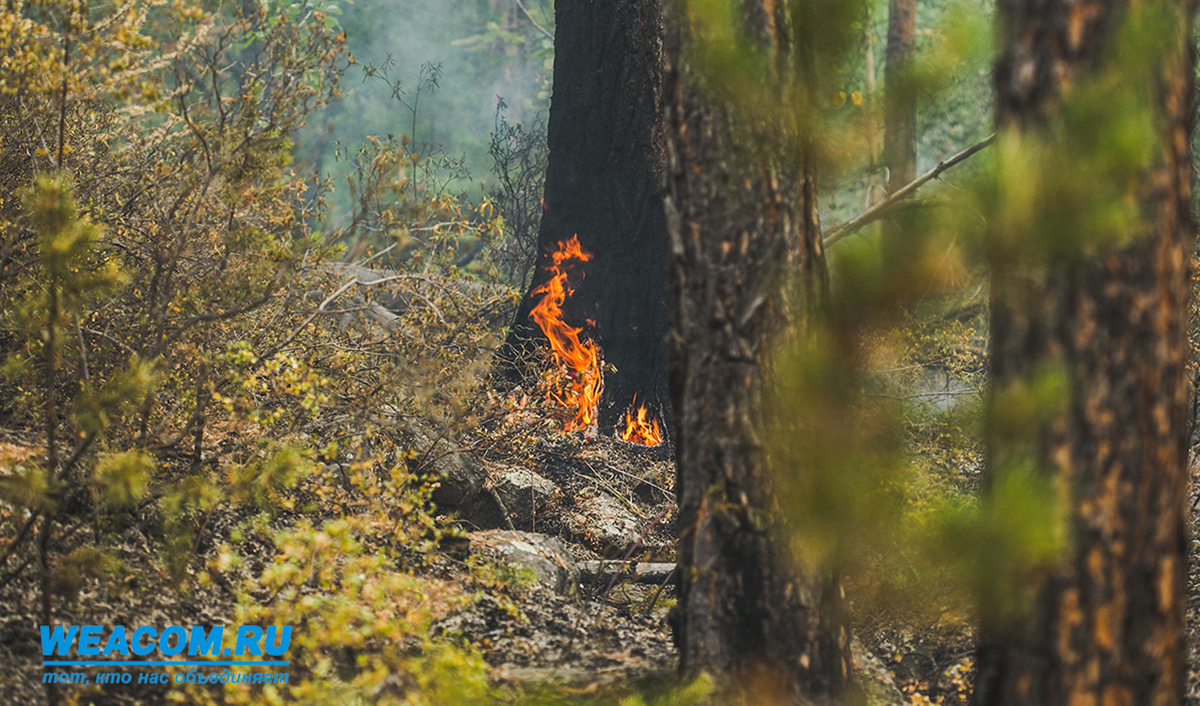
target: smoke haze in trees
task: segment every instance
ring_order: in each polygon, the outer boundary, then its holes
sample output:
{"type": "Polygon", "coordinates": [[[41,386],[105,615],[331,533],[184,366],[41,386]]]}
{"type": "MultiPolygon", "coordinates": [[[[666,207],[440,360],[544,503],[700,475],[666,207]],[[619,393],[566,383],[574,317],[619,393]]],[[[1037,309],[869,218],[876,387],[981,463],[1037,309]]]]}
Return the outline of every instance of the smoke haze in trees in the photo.
{"type": "Polygon", "coordinates": [[[544,121],[548,112],[553,51],[552,42],[533,22],[553,33],[553,0],[440,0],[434,3],[417,0],[357,0],[340,2],[340,22],[346,33],[347,47],[362,66],[352,67],[343,84],[344,98],[312,119],[298,146],[301,157],[312,156],[321,172],[337,176],[348,167],[334,158],[338,144],[351,149],[369,135],[410,135],[414,123],[409,108],[394,98],[386,81],[364,77],[371,67],[385,69],[390,84],[399,84],[410,105],[425,63],[441,67],[439,85],[422,89],[417,107],[415,142],[423,153],[443,151],[449,156],[462,159],[470,180],[458,178],[451,188],[479,196],[491,178],[492,159],[488,156],[489,134],[495,129],[498,98],[505,101],[507,121],[529,125],[539,114],[544,121]]]}

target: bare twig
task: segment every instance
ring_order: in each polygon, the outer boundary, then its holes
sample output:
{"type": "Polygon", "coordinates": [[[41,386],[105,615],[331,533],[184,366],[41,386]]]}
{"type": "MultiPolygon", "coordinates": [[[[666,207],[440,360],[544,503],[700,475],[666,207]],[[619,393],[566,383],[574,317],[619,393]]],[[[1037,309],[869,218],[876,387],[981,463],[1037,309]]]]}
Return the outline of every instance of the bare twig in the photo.
{"type": "Polygon", "coordinates": [[[822,243],[826,248],[852,234],[862,227],[882,217],[900,202],[912,194],[927,182],[940,176],[943,172],[960,163],[993,143],[996,136],[994,132],[992,135],[947,159],[940,161],[935,167],[894,192],[885,199],[861,214],[830,230],[823,239],[822,243]]]}
{"type": "Polygon", "coordinates": [[[659,586],[643,614],[643,615],[648,616],[651,614],[663,590],[674,574],[677,567],[676,565],[659,586]]]}
{"type": "Polygon", "coordinates": [[[552,33],[540,24],[539,24],[525,5],[522,0],[515,0],[517,5],[527,17],[533,26],[552,41],[555,39],[552,33]]]}
{"type": "Polygon", "coordinates": [[[79,322],[76,320],[76,332],[78,337],[81,360],[81,372],[83,380],[85,384],[90,384],[90,377],[86,343],[84,339],[82,328],[79,322]]]}
{"type": "Polygon", "coordinates": [[[340,287],[325,299],[311,315],[299,326],[294,329],[290,334],[267,355],[263,358],[270,358],[289,344],[319,315],[324,312],[329,305],[348,290],[360,282],[357,277],[352,277],[350,280],[340,287]]]}
{"type": "Polygon", "coordinates": [[[20,548],[28,533],[35,523],[39,516],[39,512],[33,512],[22,526],[15,537],[6,549],[3,555],[0,555],[0,567],[6,565],[9,558],[12,555],[20,548]]]}
{"type": "Polygon", "coordinates": [[[56,168],[61,172],[63,168],[63,162],[65,147],[65,139],[67,103],[69,84],[69,60],[71,44],[70,35],[64,36],[63,45],[63,76],[60,105],[58,132],[58,140],[56,164],[56,168]]]}
{"type": "Polygon", "coordinates": [[[623,563],[618,561],[606,560],[590,560],[580,562],[580,583],[597,583],[606,578],[611,579],[614,575],[619,579],[626,579],[633,583],[657,585],[670,575],[676,569],[676,564],[669,563],[634,561],[623,563]]]}

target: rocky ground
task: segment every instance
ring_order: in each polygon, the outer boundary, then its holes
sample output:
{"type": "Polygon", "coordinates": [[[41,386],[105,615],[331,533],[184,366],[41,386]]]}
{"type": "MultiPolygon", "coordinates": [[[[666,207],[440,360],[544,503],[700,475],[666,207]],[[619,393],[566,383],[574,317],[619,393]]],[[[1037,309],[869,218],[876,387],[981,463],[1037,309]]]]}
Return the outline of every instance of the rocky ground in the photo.
{"type": "MultiPolygon", "coordinates": [[[[527,584],[512,604],[488,595],[434,625],[437,632],[462,638],[482,651],[497,685],[524,694],[539,684],[552,683],[583,694],[664,682],[674,673],[677,657],[665,616],[674,602],[672,566],[676,514],[671,489],[673,470],[666,449],[638,447],[608,438],[591,442],[555,436],[539,442],[524,463],[447,453],[437,469],[449,479],[439,492],[440,504],[465,531],[465,536],[445,542],[443,557],[430,568],[452,579],[471,555],[513,569],[527,584]]],[[[967,630],[908,629],[893,622],[858,625],[854,664],[871,704],[941,704],[955,706],[968,704],[973,666],[973,637],[967,630]]],[[[186,593],[135,582],[117,586],[85,585],[77,601],[56,607],[61,622],[77,624],[214,624],[232,610],[235,597],[216,583],[186,593]]],[[[11,667],[0,674],[0,704],[41,704],[40,655],[34,611],[36,593],[31,582],[15,581],[0,589],[0,660],[11,667]]],[[[1200,703],[1200,544],[1192,540],[1188,624],[1188,704],[1200,703]]],[[[122,562],[145,570],[129,572],[154,582],[157,547],[137,525],[129,527],[119,543],[122,562]]],[[[91,701],[97,704],[157,703],[164,694],[144,685],[106,693],[91,701]]],[[[1193,534],[1200,531],[1193,511],[1193,534]]],[[[1191,498],[1200,502],[1195,486],[1191,498]]]]}
{"type": "MultiPolygon", "coordinates": [[[[468,552],[527,569],[536,576],[536,590],[521,607],[531,620],[528,625],[510,620],[497,607],[485,604],[445,621],[440,627],[465,636],[483,649],[497,682],[526,683],[548,680],[587,691],[671,678],[679,659],[671,640],[666,613],[674,603],[673,568],[676,509],[672,489],[674,471],[668,448],[646,448],[604,438],[594,441],[562,441],[542,445],[532,461],[521,468],[487,463],[466,472],[460,467],[442,468],[442,472],[461,481],[446,484],[442,500],[452,495],[457,504],[449,506],[460,522],[471,527],[468,552]],[[478,476],[478,483],[467,483],[467,476],[478,476]]],[[[870,705],[908,704],[931,694],[935,700],[961,692],[968,670],[959,663],[965,655],[962,636],[936,640],[892,633],[854,644],[854,665],[870,705]],[[927,669],[931,659],[951,670],[944,679],[911,665],[922,664],[927,669]]]]}

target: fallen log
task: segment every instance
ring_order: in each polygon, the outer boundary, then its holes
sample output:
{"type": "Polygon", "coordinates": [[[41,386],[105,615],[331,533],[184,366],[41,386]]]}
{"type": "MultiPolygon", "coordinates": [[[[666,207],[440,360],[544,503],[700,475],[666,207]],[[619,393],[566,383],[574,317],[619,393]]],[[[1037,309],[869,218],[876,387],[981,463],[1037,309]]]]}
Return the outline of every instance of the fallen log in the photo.
{"type": "Polygon", "coordinates": [[[619,580],[631,581],[635,583],[656,584],[662,584],[674,569],[676,565],[672,563],[644,562],[611,560],[612,561],[583,561],[579,563],[581,581],[585,583],[597,583],[611,581],[615,574],[619,580]]]}

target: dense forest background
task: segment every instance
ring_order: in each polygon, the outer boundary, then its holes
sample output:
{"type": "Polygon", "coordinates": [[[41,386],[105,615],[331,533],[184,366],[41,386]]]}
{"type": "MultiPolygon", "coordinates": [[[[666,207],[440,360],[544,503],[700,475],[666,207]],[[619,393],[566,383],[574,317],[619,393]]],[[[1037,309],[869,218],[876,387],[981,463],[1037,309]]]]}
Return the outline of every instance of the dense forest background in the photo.
{"type": "MultiPolygon", "coordinates": [[[[672,322],[645,386],[602,354],[618,347],[607,313],[571,304],[645,255],[604,252],[604,237],[552,231],[577,216],[552,210],[556,61],[621,62],[556,42],[555,5],[580,28],[594,5],[561,0],[27,1],[0,10],[0,703],[1050,703],[1067,692],[1031,664],[1038,642],[1016,626],[1055,625],[1062,664],[1133,635],[1167,657],[1141,662],[1115,647],[1103,671],[1104,703],[1160,703],[1200,700],[1196,597],[1182,525],[1159,532],[1178,550],[1177,575],[1139,568],[1154,619],[1125,619],[1119,630],[1096,618],[1116,611],[1143,584],[1117,577],[1089,594],[1097,612],[1059,610],[1084,522],[1072,525],[1072,487],[1064,456],[1086,466],[1071,423],[1120,416],[1086,392],[1149,386],[1130,393],[1128,426],[1165,439],[1157,468],[1184,467],[1166,448],[1191,430],[1195,336],[1189,335],[1187,371],[1168,344],[1161,378],[1135,342],[1180,334],[1195,300],[1145,270],[1118,271],[1106,288],[1081,275],[1113,252],[1138,253],[1164,204],[1158,137],[1181,106],[1159,83],[1191,18],[1191,3],[1150,2],[1149,20],[1122,3],[1077,3],[1089,43],[1095,26],[1123,28],[1071,55],[1100,74],[1062,108],[1040,87],[1035,99],[1000,97],[996,75],[1009,51],[992,0],[917,0],[904,71],[887,65],[897,6],[906,2],[615,1],[605,32],[651,21],[663,75],[647,154],[668,296],[649,279],[619,285],[628,294],[613,306],[662,312],[653,321],[672,322]],[[105,684],[92,666],[74,683],[47,678],[41,626],[292,625],[287,682],[196,684],[185,667],[155,668],[164,679],[105,684]],[[739,506],[721,539],[764,566],[743,572],[726,603],[689,588],[704,560],[700,465],[731,483],[716,506],[739,506]],[[709,622],[803,652],[783,675],[770,655],[749,667],[704,645],[709,622]],[[913,109],[911,179],[895,175],[884,145],[896,129],[890,99],[913,109]],[[751,41],[723,29],[769,5],[789,21],[764,22],[751,41]],[[711,342],[726,396],[706,388],[698,364],[711,342]],[[1107,308],[1087,298],[1131,281],[1147,288],[1107,308]],[[666,244],[688,222],[710,252],[666,244]],[[1166,312],[1143,330],[1121,318],[1130,311],[1166,312]],[[515,355],[514,331],[537,334],[515,355]],[[903,201],[888,196],[922,174],[903,201]]],[[[1170,501],[1149,512],[1128,478],[1105,486],[1123,513],[1194,523],[1191,482],[1180,475],[1170,501]]],[[[1113,431],[1113,458],[1142,448],[1113,431]]]]}

